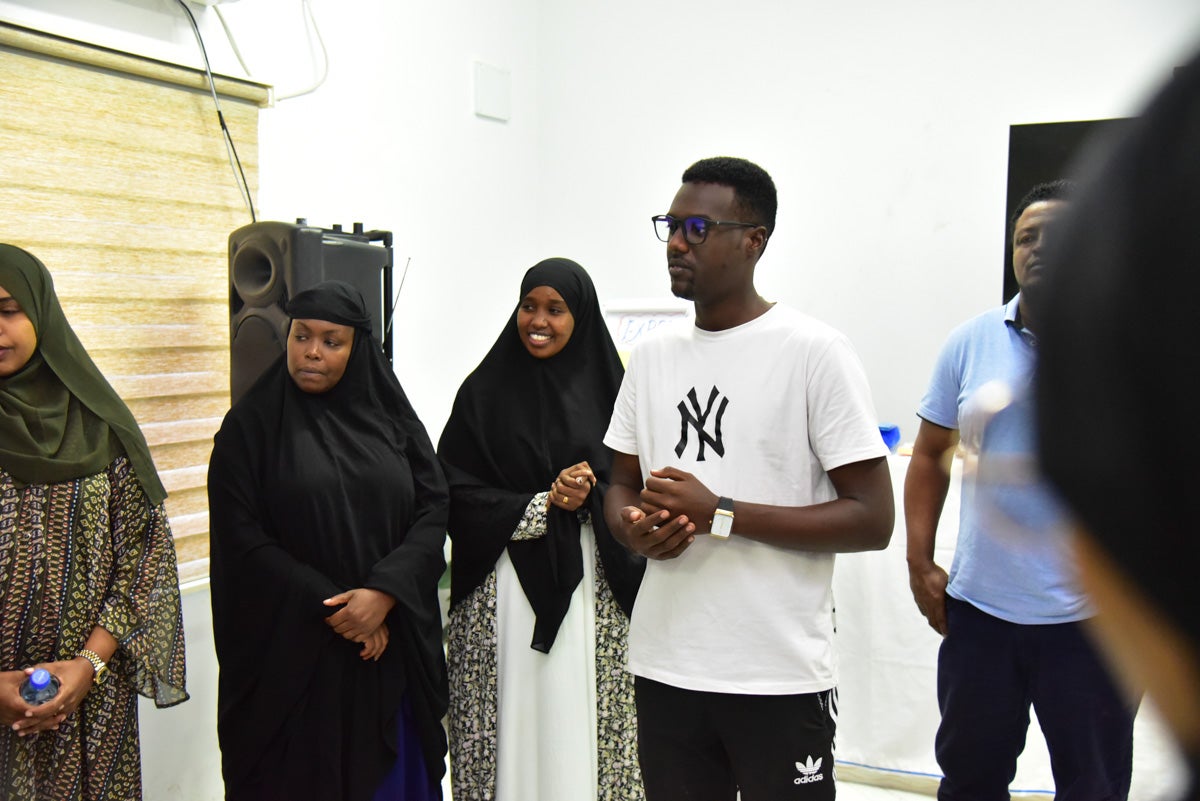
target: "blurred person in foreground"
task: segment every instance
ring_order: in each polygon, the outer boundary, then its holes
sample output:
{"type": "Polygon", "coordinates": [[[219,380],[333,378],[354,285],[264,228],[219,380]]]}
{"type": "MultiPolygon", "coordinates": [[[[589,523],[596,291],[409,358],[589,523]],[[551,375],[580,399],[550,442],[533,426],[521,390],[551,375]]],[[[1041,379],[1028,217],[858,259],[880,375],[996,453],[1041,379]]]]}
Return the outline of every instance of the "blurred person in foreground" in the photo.
{"type": "Polygon", "coordinates": [[[1200,60],[1193,58],[1153,102],[1111,154],[1087,174],[1074,208],[1054,231],[1036,393],[1042,467],[1076,516],[1072,540],[1084,586],[1098,609],[1094,627],[1107,654],[1129,686],[1147,688],[1182,750],[1192,775],[1186,799],[1200,799],[1200,585],[1195,576],[1200,560],[1200,523],[1195,502],[1200,486],[1200,430],[1197,426],[1197,401],[1200,391],[1200,217],[1200,60]]]}

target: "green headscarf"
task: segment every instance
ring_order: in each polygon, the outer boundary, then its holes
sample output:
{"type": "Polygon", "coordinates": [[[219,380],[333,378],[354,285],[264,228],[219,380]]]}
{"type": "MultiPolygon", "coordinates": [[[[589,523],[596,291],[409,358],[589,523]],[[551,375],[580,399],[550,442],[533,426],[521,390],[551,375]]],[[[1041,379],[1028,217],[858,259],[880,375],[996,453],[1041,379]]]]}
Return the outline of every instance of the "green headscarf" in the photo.
{"type": "Polygon", "coordinates": [[[131,412],[97,368],[66,319],[45,266],[33,255],[13,245],[0,244],[0,284],[28,316],[37,334],[37,348],[28,364],[14,375],[0,379],[0,466],[19,482],[26,484],[57,483],[101,472],[122,451],[127,455],[149,500],[156,505],[166,497],[145,440],[131,412]]]}

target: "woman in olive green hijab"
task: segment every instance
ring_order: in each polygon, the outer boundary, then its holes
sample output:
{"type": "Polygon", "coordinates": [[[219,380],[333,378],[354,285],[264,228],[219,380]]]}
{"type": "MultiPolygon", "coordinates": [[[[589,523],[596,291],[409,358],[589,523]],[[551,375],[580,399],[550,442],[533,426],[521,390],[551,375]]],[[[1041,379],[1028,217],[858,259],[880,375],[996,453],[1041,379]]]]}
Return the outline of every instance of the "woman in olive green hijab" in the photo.
{"type": "Polygon", "coordinates": [[[174,547],[163,504],[166,494],[134,418],[87,354],[65,318],[46,267],[21,248],[0,243],[0,727],[0,783],[10,799],[141,799],[137,693],[154,699],[159,707],[186,701],[182,623],[174,547]],[[46,667],[61,683],[57,696],[41,706],[27,705],[17,688],[34,667],[46,667]]]}

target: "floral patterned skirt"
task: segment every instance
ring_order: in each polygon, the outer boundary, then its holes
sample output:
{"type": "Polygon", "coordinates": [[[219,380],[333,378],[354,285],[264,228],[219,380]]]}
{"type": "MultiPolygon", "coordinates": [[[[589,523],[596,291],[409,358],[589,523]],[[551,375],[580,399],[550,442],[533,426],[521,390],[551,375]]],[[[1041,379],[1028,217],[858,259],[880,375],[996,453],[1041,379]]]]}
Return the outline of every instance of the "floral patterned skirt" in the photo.
{"type": "MultiPolygon", "coordinates": [[[[450,610],[448,632],[448,656],[450,687],[449,730],[452,786],[454,801],[496,801],[498,735],[497,582],[494,570],[480,587],[450,610]]],[[[593,550],[592,557],[595,570],[595,635],[597,798],[601,801],[645,801],[637,759],[636,720],[632,675],[626,670],[628,620],[617,604],[604,577],[602,564],[593,550]]]]}

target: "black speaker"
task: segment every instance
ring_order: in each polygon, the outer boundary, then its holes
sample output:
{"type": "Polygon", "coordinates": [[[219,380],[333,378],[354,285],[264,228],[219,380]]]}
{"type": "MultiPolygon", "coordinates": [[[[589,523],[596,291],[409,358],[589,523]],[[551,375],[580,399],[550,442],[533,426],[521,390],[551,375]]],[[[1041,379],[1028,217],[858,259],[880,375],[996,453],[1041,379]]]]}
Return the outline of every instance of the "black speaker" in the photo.
{"type": "Polygon", "coordinates": [[[392,233],[381,231],[364,232],[362,224],[356,223],[352,232],[343,232],[339,225],[329,230],[310,226],[301,218],[296,224],[270,221],[256,222],[233,231],[229,237],[230,369],[231,404],[236,402],[274,360],[285,351],[289,318],[284,308],[290,297],[325,280],[340,280],[354,285],[362,292],[371,313],[373,334],[380,340],[390,362],[392,355],[390,324],[392,308],[392,233]]]}

